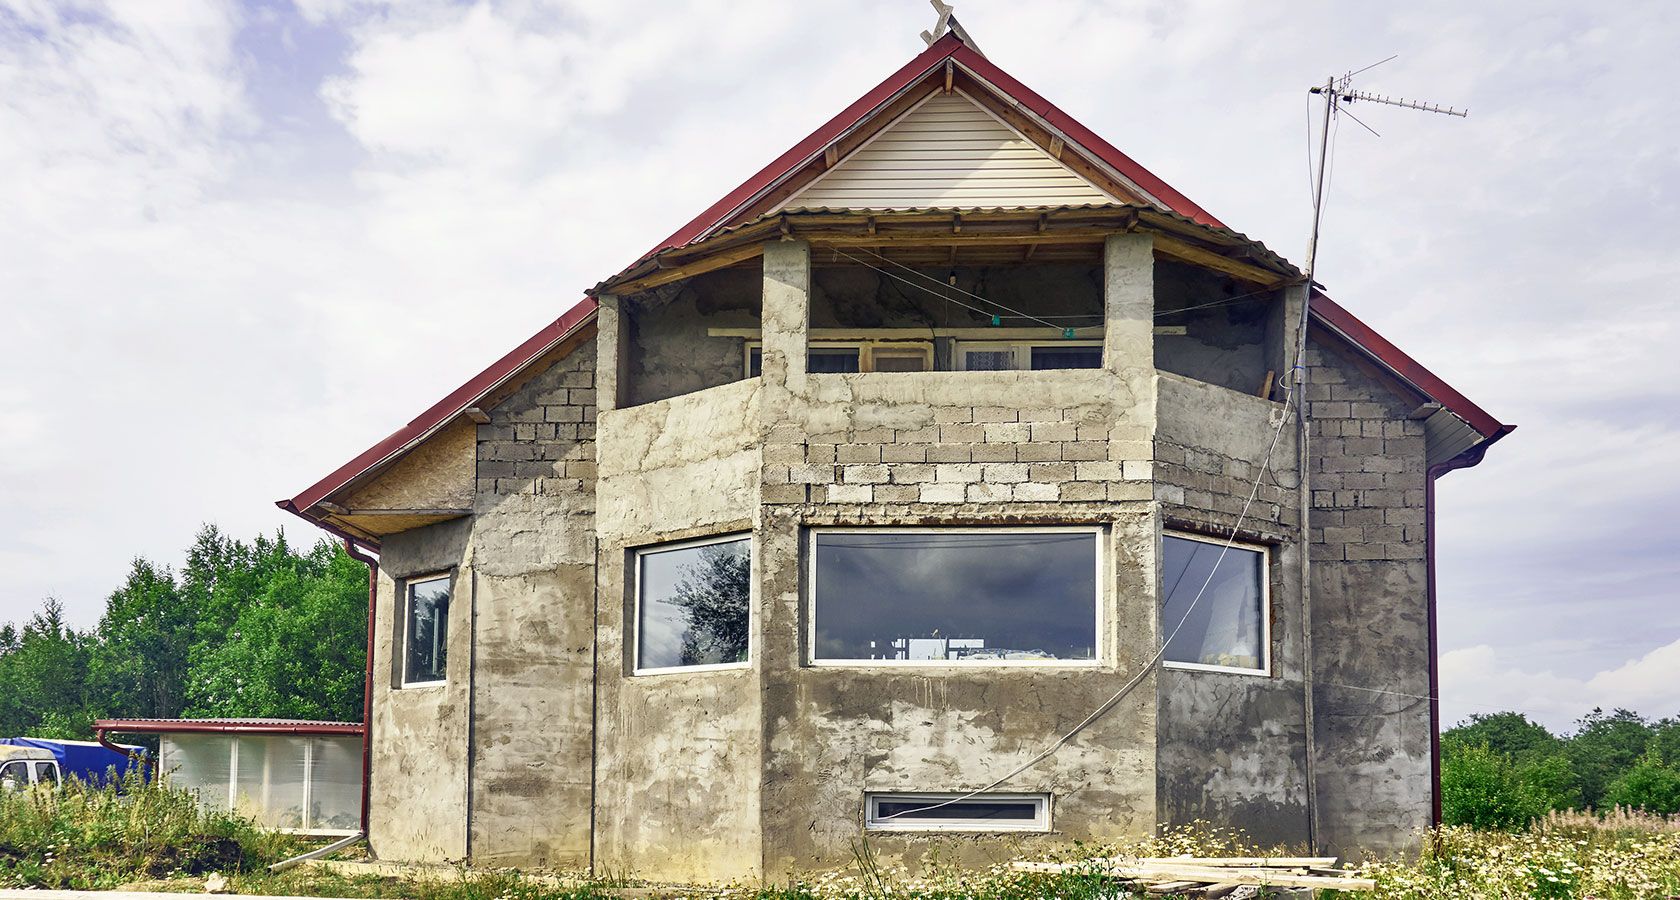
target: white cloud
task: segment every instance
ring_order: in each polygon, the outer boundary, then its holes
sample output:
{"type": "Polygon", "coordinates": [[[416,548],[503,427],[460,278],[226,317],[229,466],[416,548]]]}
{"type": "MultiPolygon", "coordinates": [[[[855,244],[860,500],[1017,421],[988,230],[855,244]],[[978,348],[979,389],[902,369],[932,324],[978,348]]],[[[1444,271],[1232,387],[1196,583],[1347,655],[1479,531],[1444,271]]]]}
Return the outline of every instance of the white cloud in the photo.
{"type": "Polygon", "coordinates": [[[1507,710],[1521,712],[1558,734],[1573,730],[1573,721],[1595,708],[1628,708],[1651,718],[1680,715],[1680,701],[1673,686],[1680,683],[1680,638],[1620,665],[1583,678],[1559,673],[1540,667],[1541,658],[1526,658],[1514,663],[1506,653],[1485,644],[1444,653],[1440,661],[1442,723],[1448,727],[1473,715],[1507,710]]]}

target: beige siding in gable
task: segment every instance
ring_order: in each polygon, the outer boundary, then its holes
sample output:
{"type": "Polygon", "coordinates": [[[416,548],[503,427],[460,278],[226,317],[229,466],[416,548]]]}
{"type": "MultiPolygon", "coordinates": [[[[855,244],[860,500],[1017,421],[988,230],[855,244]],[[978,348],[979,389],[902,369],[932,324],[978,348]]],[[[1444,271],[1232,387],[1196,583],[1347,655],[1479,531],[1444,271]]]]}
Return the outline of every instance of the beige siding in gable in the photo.
{"type": "Polygon", "coordinates": [[[866,209],[1048,206],[1117,202],[958,92],[931,97],[786,202],[783,208],[833,207],[866,209]]]}

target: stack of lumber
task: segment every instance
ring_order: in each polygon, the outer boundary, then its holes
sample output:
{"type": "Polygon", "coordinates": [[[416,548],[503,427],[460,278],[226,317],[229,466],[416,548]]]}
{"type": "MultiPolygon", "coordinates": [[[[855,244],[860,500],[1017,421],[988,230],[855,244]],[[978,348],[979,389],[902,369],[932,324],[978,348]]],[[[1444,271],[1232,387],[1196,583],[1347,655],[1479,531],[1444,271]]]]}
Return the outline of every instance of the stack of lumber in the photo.
{"type": "Polygon", "coordinates": [[[1335,857],[1186,857],[1117,857],[1092,859],[1077,863],[1019,862],[1012,864],[1017,870],[1049,873],[1096,868],[1115,878],[1145,884],[1150,894],[1195,894],[1210,900],[1253,891],[1237,891],[1241,886],[1262,886],[1278,888],[1326,888],[1347,891],[1374,891],[1377,883],[1372,879],[1353,877],[1347,872],[1334,868],[1335,857]]]}

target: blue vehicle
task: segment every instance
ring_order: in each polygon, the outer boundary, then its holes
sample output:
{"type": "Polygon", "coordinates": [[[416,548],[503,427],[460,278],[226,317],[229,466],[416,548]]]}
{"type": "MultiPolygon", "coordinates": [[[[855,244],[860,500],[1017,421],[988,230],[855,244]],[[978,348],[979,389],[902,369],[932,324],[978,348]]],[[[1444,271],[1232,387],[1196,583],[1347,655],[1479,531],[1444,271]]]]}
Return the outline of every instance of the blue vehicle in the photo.
{"type": "MultiPolygon", "coordinates": [[[[94,784],[103,783],[114,771],[118,780],[142,764],[133,758],[95,742],[20,737],[16,738],[0,738],[0,790],[21,790],[34,785],[61,783],[66,778],[73,778],[94,784]]],[[[142,756],[147,752],[142,746],[116,745],[142,756]]]]}

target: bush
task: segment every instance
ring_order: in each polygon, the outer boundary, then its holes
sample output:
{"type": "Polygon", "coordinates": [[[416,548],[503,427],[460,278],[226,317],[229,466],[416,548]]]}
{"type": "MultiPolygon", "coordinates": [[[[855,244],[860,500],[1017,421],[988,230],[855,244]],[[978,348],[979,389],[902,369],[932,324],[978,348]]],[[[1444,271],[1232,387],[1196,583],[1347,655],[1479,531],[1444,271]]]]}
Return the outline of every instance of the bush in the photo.
{"type": "Polygon", "coordinates": [[[207,810],[188,792],[149,783],[133,772],[121,782],[95,786],[70,778],[59,788],[0,793],[0,886],[82,890],[109,888],[128,880],[250,870],[283,858],[299,844],[292,836],[260,831],[251,820],[223,811],[207,810]]]}
{"type": "Polygon", "coordinates": [[[1485,744],[1452,747],[1443,761],[1441,777],[1442,822],[1447,825],[1467,825],[1475,828],[1514,831],[1521,830],[1551,809],[1550,799],[1543,791],[1521,777],[1507,756],[1493,751],[1485,744]]]}
{"type": "Polygon", "coordinates": [[[1664,763],[1658,750],[1654,747],[1639,759],[1632,769],[1615,779],[1606,789],[1604,798],[1607,803],[1643,810],[1648,813],[1665,815],[1680,813],[1680,771],[1664,763]]]}

